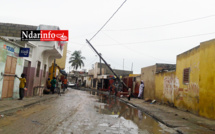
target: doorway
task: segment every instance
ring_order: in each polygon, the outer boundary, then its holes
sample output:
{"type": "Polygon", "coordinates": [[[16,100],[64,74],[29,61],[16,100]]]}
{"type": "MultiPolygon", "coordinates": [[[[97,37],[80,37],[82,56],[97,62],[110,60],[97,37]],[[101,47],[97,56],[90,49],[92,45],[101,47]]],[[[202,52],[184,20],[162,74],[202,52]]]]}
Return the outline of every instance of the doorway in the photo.
{"type": "Polygon", "coordinates": [[[4,76],[3,83],[2,94],[2,98],[11,98],[13,95],[14,81],[15,77],[14,77],[16,69],[17,59],[17,58],[11,56],[7,56],[5,68],[5,70],[4,74],[8,76],[4,76]]]}

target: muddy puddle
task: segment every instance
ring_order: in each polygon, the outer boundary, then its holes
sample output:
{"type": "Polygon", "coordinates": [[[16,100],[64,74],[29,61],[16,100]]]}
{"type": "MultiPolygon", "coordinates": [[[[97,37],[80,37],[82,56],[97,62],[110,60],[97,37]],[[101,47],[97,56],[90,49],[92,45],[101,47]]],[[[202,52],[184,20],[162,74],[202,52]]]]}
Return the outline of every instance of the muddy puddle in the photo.
{"type": "Polygon", "coordinates": [[[99,124],[102,126],[111,127],[114,129],[115,127],[122,128],[117,132],[120,133],[126,133],[126,132],[122,130],[129,130],[133,133],[155,134],[169,134],[176,133],[174,129],[168,127],[157,121],[139,109],[120,101],[114,97],[110,97],[109,95],[98,94],[94,92],[88,92],[91,94],[97,96],[98,100],[96,101],[100,104],[94,107],[99,114],[104,114],[110,116],[110,118],[118,118],[117,122],[116,122],[112,124],[99,124]]]}

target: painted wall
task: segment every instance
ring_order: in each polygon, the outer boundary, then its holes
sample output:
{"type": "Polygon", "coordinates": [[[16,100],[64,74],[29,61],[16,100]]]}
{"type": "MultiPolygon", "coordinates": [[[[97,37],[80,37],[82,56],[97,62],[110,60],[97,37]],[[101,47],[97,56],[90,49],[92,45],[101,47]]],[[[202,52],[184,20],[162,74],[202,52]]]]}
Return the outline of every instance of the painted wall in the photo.
{"type": "Polygon", "coordinates": [[[158,100],[160,102],[167,104],[174,105],[175,97],[177,93],[177,91],[179,87],[179,81],[175,74],[177,73],[174,71],[171,72],[165,72],[159,73],[155,75],[155,96],[156,100],[158,100]]]}
{"type": "Polygon", "coordinates": [[[143,80],[145,85],[144,92],[144,98],[148,98],[153,99],[155,98],[155,77],[156,69],[156,65],[151,66],[147,67],[141,69],[141,80],[143,80]]]}
{"type": "Polygon", "coordinates": [[[179,108],[180,109],[182,109],[190,111],[193,113],[198,114],[199,108],[199,74],[200,70],[199,66],[200,62],[200,47],[198,46],[181,54],[177,56],[176,73],[177,78],[178,76],[179,82],[179,87],[175,95],[175,106],[179,108]],[[185,68],[190,68],[189,79],[189,83],[187,84],[183,83],[183,72],[185,68]]]}
{"type": "Polygon", "coordinates": [[[187,110],[195,114],[203,116],[211,119],[215,119],[215,80],[215,39],[208,41],[202,43],[198,46],[181,54],[177,56],[176,72],[167,72],[159,73],[155,75],[156,90],[155,94],[156,100],[166,103],[166,102],[174,104],[178,108],[183,110],[187,110]],[[189,77],[189,83],[183,83],[183,72],[185,68],[190,68],[189,77]]]}
{"type": "Polygon", "coordinates": [[[199,81],[200,79],[199,86],[200,90],[199,91],[199,115],[203,116],[208,118],[215,119],[215,40],[211,40],[206,42],[201,43],[200,48],[200,72],[199,81]]]}
{"type": "MultiPolygon", "coordinates": [[[[19,76],[21,76],[22,70],[23,72],[24,63],[23,58],[18,57],[19,49],[20,49],[19,47],[12,44],[4,41],[2,40],[0,40],[0,72],[4,73],[5,69],[5,67],[7,56],[17,57],[15,58],[17,58],[17,62],[15,74],[19,76]],[[15,52],[11,52],[7,50],[6,50],[4,45],[9,46],[15,48],[14,51],[15,52]]],[[[14,82],[13,94],[13,98],[18,98],[19,96],[19,83],[20,83],[18,79],[15,79],[14,82]]],[[[2,95],[3,80],[3,77],[4,76],[0,75],[0,99],[2,95]]]]}

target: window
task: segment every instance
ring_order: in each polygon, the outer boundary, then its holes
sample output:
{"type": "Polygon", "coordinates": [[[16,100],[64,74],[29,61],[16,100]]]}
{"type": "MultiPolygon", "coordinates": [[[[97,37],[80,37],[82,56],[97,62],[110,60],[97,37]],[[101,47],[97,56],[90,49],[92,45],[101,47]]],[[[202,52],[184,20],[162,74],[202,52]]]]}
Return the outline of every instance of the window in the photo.
{"type": "Polygon", "coordinates": [[[44,69],[43,76],[44,78],[46,74],[46,70],[47,66],[48,65],[44,64],[44,69]]]}
{"type": "Polygon", "coordinates": [[[189,84],[189,80],[190,68],[185,68],[183,72],[183,83],[185,84],[189,84]]]}
{"type": "Polygon", "coordinates": [[[39,61],[38,61],[36,73],[36,77],[39,77],[40,71],[41,62],[39,61]]]}

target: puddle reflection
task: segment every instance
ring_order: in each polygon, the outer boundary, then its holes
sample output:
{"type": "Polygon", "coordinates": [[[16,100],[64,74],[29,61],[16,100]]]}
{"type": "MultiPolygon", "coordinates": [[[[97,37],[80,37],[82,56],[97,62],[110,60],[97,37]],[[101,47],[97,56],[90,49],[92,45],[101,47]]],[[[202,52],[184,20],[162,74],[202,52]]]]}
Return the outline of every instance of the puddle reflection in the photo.
{"type": "MultiPolygon", "coordinates": [[[[97,109],[98,113],[102,114],[106,114],[116,118],[118,118],[120,119],[118,123],[117,121],[114,125],[119,125],[120,127],[120,124],[124,126],[128,129],[132,129],[136,132],[138,133],[138,132],[159,134],[164,133],[169,134],[167,133],[172,133],[167,126],[165,129],[164,125],[163,125],[144,113],[140,110],[128,105],[124,103],[119,101],[118,99],[109,97],[109,96],[101,94],[101,95],[98,96],[98,102],[102,103],[101,104],[97,106],[95,106],[95,109],[97,109]]],[[[108,126],[111,127],[113,126],[108,126]]]]}

